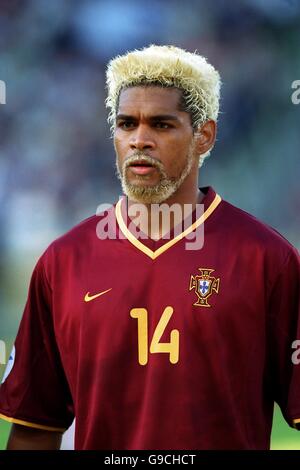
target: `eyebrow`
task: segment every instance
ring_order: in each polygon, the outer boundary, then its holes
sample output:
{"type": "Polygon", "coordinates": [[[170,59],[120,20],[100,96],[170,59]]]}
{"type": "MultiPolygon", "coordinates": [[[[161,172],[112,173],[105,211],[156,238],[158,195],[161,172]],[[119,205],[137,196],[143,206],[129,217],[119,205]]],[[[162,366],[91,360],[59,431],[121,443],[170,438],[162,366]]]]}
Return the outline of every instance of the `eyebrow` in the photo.
{"type": "MultiPolygon", "coordinates": [[[[175,121],[179,122],[179,120],[175,115],[163,114],[161,115],[155,115],[150,117],[149,120],[152,121],[175,121]]],[[[116,116],[116,120],[131,120],[136,121],[137,119],[136,117],[124,114],[119,114],[116,116]]]]}

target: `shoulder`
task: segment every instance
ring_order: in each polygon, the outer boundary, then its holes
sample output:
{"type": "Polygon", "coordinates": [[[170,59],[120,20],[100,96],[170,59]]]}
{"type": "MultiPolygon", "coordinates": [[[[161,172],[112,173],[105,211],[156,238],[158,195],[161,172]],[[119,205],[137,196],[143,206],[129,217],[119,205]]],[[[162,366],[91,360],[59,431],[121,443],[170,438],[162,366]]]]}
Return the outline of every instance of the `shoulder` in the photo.
{"type": "Polygon", "coordinates": [[[106,210],[92,216],[82,221],[50,244],[41,257],[41,259],[46,265],[58,258],[60,262],[72,258],[78,258],[88,252],[92,252],[95,246],[99,247],[102,240],[101,240],[97,231],[98,225],[101,221],[109,220],[113,225],[115,222],[115,205],[107,205],[106,210]]]}
{"type": "Polygon", "coordinates": [[[236,247],[242,257],[253,259],[259,258],[273,267],[276,271],[281,269],[287,263],[289,259],[293,259],[299,264],[299,254],[296,248],[281,234],[276,230],[254,216],[224,200],[221,201],[218,222],[219,230],[221,231],[223,242],[234,243],[236,247]]]}

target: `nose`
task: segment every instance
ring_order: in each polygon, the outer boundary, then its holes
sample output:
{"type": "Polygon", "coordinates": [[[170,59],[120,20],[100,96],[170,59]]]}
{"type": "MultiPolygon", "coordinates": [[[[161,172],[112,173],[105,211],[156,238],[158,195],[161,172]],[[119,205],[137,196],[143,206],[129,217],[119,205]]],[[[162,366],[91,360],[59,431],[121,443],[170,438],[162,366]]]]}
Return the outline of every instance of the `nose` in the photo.
{"type": "Polygon", "coordinates": [[[155,148],[155,143],[151,133],[148,127],[141,124],[135,129],[135,130],[131,132],[130,146],[132,150],[140,150],[151,149],[155,148]]]}

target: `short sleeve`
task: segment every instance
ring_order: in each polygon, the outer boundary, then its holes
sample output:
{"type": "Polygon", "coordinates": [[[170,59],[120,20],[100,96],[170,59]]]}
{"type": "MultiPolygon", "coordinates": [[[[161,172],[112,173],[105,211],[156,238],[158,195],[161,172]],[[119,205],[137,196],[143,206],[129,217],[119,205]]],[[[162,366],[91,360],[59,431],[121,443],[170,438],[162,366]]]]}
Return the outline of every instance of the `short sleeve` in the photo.
{"type": "Polygon", "coordinates": [[[271,337],[270,346],[270,355],[272,359],[272,374],[273,378],[272,383],[274,397],[281,409],[283,416],[290,426],[300,430],[300,315],[300,268],[299,253],[292,248],[272,288],[269,304],[269,313],[271,337]]]}
{"type": "Polygon", "coordinates": [[[52,301],[52,292],[46,277],[42,257],[38,262],[32,274],[27,301],[16,339],[14,349],[9,361],[0,390],[0,417],[9,421],[37,428],[56,431],[63,431],[71,425],[74,417],[72,400],[71,395],[62,365],[56,341],[51,311],[52,301]]]}

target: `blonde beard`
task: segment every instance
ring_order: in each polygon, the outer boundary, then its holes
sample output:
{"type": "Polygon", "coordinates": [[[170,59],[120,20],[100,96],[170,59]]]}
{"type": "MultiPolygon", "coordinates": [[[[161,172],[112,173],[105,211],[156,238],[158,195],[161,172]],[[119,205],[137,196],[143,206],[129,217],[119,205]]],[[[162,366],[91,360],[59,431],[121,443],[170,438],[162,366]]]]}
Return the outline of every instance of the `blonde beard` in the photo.
{"type": "MultiPolygon", "coordinates": [[[[146,155],[139,153],[128,159],[124,163],[121,172],[117,161],[117,173],[120,180],[123,192],[133,202],[145,204],[160,204],[168,199],[177,191],[191,171],[194,161],[193,148],[192,145],[188,154],[186,164],[178,178],[169,178],[166,173],[163,166],[160,162],[156,162],[155,166],[160,174],[160,179],[159,183],[153,186],[144,186],[133,184],[129,182],[126,175],[127,165],[133,160],[140,159],[142,158],[150,163],[151,159],[146,155]]],[[[135,176],[142,181],[143,177],[135,176]]]]}

